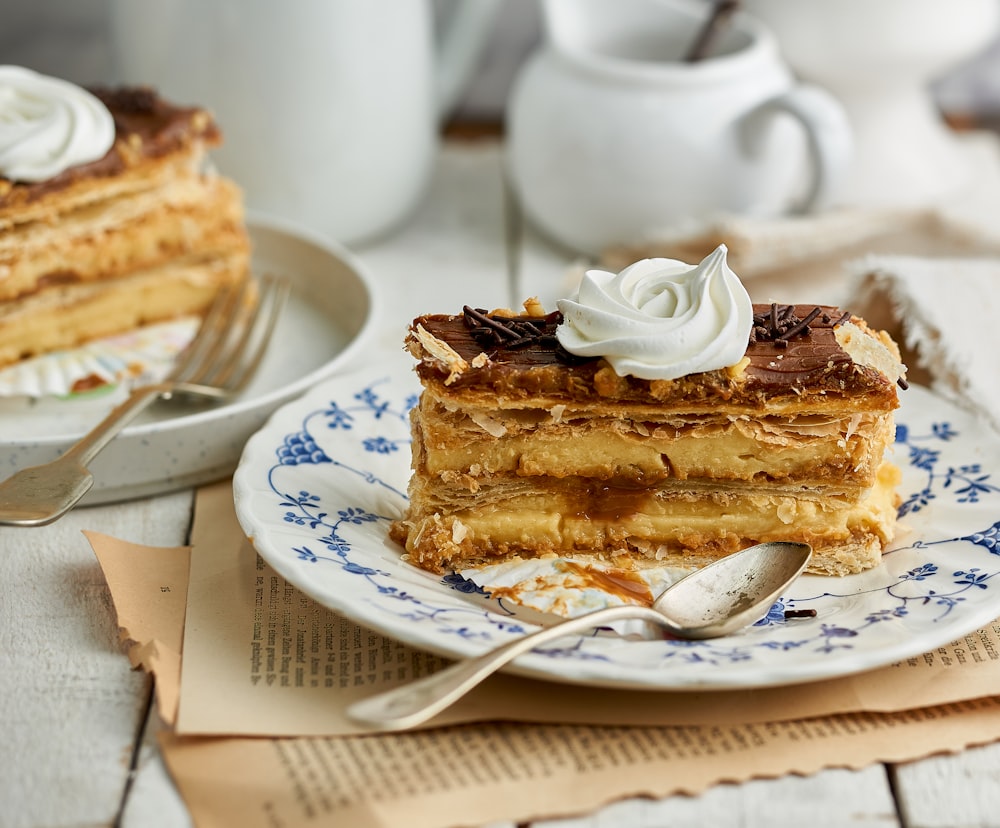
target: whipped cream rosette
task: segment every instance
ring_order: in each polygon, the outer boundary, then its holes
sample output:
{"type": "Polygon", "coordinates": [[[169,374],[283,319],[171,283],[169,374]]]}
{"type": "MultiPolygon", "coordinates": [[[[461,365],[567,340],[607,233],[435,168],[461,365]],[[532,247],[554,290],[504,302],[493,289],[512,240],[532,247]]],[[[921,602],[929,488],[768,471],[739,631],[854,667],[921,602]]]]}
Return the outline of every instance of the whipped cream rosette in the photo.
{"type": "Polygon", "coordinates": [[[38,182],[47,180],[71,167],[101,159],[113,145],[115,138],[115,125],[111,114],[101,101],[83,88],[62,80],[46,76],[22,67],[0,65],[0,175],[15,181],[38,182]]]}
{"type": "Polygon", "coordinates": [[[651,380],[671,380],[694,373],[730,367],[743,359],[753,322],[753,308],[748,292],[726,262],[727,247],[721,245],[697,266],[666,258],[645,259],[632,264],[618,274],[592,269],[584,275],[576,300],[559,300],[558,307],[565,318],[556,335],[563,348],[580,357],[604,357],[619,374],[651,380]]]}

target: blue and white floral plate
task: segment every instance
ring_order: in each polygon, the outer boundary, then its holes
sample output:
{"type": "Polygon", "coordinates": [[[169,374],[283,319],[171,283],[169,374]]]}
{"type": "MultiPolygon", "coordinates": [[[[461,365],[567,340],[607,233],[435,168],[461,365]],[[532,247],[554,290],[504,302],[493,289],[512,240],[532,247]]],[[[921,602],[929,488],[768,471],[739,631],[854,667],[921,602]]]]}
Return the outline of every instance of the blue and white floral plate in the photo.
{"type": "MultiPolygon", "coordinates": [[[[967,635],[1000,615],[1000,440],[967,414],[920,387],[908,389],[897,417],[896,461],[903,469],[900,537],[876,570],[843,578],[803,576],[760,623],[736,635],[711,641],[631,640],[608,633],[567,639],[523,656],[510,667],[512,672],[559,681],[647,689],[726,689],[799,683],[864,671],[916,656],[967,635]],[[816,617],[785,620],[787,610],[816,609],[816,617]]],[[[398,366],[330,379],[298,401],[285,405],[248,443],[234,479],[235,506],[242,527],[266,561],[286,579],[321,604],[365,626],[419,648],[456,658],[474,655],[532,629],[539,615],[490,597],[457,575],[436,576],[402,562],[399,547],[386,537],[390,521],[403,513],[410,468],[408,413],[418,394],[417,380],[402,356],[398,366]]]]}

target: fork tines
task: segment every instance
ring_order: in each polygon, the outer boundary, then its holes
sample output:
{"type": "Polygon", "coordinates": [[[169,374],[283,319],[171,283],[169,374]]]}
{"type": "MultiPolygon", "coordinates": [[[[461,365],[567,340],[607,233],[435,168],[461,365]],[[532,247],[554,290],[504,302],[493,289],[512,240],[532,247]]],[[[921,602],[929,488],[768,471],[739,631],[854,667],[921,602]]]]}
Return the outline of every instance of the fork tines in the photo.
{"type": "Polygon", "coordinates": [[[259,366],[289,291],[287,277],[266,274],[258,280],[251,276],[221,291],[206,314],[197,333],[180,357],[169,379],[176,383],[212,388],[231,394],[241,390],[250,380],[259,366]]]}

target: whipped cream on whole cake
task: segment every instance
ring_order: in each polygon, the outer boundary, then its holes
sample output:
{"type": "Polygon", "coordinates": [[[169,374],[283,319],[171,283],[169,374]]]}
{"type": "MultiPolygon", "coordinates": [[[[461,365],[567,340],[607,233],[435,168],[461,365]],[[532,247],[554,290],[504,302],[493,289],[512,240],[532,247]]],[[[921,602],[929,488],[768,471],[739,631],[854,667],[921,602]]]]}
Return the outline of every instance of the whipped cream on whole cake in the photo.
{"type": "Polygon", "coordinates": [[[0,175],[13,181],[32,182],[44,181],[74,166],[98,160],[110,150],[115,140],[115,126],[113,117],[105,104],[87,90],[62,80],[46,76],[22,67],[0,65],[0,175]]]}
{"type": "Polygon", "coordinates": [[[500,561],[554,556],[597,561],[625,570],[654,566],[699,566],[760,541],[797,540],[813,546],[812,571],[833,574],[857,572],[876,565],[895,528],[898,470],[885,458],[894,438],[893,413],[905,374],[895,342],[854,315],[830,306],[752,305],[720,248],[697,267],[665,259],[640,261],[618,274],[590,271],[576,299],[547,314],[531,300],[523,313],[465,308],[462,314],[421,316],[413,321],[407,341],[423,389],[412,415],[413,451],[409,510],[390,530],[413,564],[435,571],[485,566],[500,561]]]}

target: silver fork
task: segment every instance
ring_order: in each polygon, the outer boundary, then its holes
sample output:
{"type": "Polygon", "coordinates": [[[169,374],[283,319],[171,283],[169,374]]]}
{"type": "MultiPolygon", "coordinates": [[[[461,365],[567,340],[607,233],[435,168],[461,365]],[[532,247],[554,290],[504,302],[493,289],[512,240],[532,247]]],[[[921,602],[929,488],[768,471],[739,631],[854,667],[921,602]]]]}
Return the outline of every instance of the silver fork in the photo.
{"type": "Polygon", "coordinates": [[[289,291],[288,280],[282,277],[265,276],[258,282],[248,279],[220,294],[207,313],[195,336],[180,356],[170,375],[160,382],[138,386],[94,428],[57,459],[48,463],[23,469],[0,484],[0,525],[39,526],[51,523],[73,508],[93,485],[94,479],[87,466],[108,443],[132,420],[155,401],[189,396],[215,403],[230,398],[244,388],[257,370],[289,291]]]}

